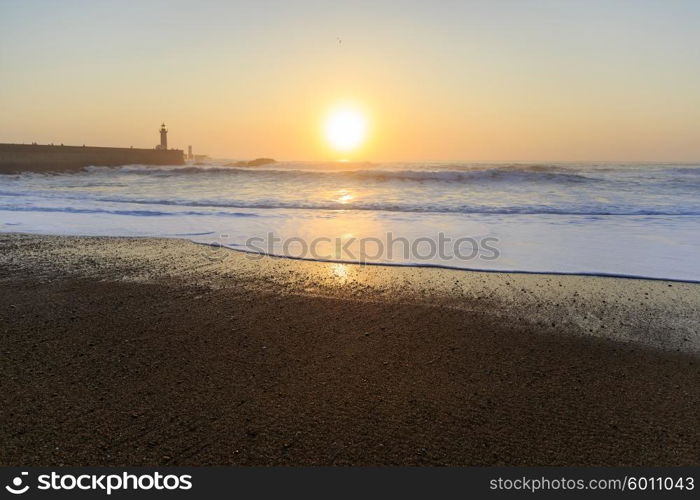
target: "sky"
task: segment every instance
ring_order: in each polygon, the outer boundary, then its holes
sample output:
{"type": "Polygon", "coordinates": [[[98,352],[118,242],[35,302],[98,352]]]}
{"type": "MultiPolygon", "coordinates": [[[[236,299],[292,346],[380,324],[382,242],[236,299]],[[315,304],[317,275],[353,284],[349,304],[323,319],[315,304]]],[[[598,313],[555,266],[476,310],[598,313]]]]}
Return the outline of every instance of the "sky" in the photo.
{"type": "Polygon", "coordinates": [[[347,102],[367,116],[368,138],[348,159],[386,161],[699,161],[700,149],[700,1],[379,1],[204,1],[0,0],[0,142],[48,142],[83,145],[153,147],[158,141],[158,127],[163,120],[169,127],[169,146],[218,157],[241,159],[268,156],[281,160],[334,160],[340,155],[324,139],[322,123],[330,108],[347,102]]]}

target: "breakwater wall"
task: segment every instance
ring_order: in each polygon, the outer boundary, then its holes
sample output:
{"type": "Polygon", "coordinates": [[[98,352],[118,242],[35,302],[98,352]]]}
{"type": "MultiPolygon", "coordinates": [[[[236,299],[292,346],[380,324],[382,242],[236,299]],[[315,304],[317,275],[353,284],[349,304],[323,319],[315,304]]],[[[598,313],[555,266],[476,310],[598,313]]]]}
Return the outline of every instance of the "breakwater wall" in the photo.
{"type": "Polygon", "coordinates": [[[169,149],[165,150],[153,149],[123,148],[80,146],[9,144],[0,144],[0,173],[15,173],[25,171],[58,171],[75,170],[88,166],[115,166],[133,164],[156,165],[177,165],[184,164],[183,150],[169,149]]]}

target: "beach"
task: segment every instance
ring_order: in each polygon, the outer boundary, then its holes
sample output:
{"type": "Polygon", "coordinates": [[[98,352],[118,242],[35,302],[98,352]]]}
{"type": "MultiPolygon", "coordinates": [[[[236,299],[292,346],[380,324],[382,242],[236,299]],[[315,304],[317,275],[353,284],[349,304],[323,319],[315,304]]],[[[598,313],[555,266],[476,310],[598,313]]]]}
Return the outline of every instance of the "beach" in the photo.
{"type": "Polygon", "coordinates": [[[696,465],[700,464],[700,359],[700,284],[602,277],[480,272],[429,268],[345,264],[253,256],[176,239],[46,236],[0,234],[0,329],[2,400],[0,407],[0,465],[25,465],[696,465]]]}

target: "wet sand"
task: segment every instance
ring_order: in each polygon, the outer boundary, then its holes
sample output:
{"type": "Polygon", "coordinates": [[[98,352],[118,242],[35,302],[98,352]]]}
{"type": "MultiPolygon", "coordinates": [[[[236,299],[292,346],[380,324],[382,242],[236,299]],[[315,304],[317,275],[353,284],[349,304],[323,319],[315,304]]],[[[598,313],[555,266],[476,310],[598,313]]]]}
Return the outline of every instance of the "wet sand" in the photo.
{"type": "Polygon", "coordinates": [[[0,236],[0,381],[0,465],[331,465],[423,464],[428,465],[700,465],[700,284],[573,276],[528,275],[317,263],[251,256],[177,240],[57,237],[4,234],[0,236]]]}

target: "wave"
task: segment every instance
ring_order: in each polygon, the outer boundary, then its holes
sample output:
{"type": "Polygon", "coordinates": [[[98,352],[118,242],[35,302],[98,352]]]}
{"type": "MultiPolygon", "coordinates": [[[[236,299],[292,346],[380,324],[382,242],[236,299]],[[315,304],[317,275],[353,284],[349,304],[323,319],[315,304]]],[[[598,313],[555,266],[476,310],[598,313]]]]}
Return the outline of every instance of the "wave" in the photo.
{"type": "Polygon", "coordinates": [[[51,210],[62,211],[97,210],[118,215],[153,216],[178,215],[241,215],[245,210],[284,209],[343,211],[362,210],[367,211],[466,214],[578,215],[589,216],[627,215],[634,216],[700,216],[700,167],[691,165],[633,165],[629,166],[536,164],[382,164],[371,170],[363,163],[346,170],[338,164],[332,166],[303,163],[274,164],[274,168],[246,167],[227,167],[219,164],[172,166],[131,165],[119,167],[88,167],[85,172],[59,174],[25,173],[0,184],[0,210],[51,210]],[[365,194],[345,203],[328,194],[341,186],[365,194]]]}
{"type": "Polygon", "coordinates": [[[229,211],[224,209],[243,210],[292,209],[309,211],[310,215],[317,211],[370,211],[402,213],[504,215],[553,215],[597,217],[604,216],[665,216],[669,217],[688,216],[700,216],[700,209],[675,208],[655,209],[645,208],[611,209],[591,207],[560,207],[528,205],[497,207],[462,205],[458,206],[424,206],[377,203],[358,204],[351,206],[333,203],[320,204],[302,203],[243,203],[199,202],[189,201],[183,202],[164,200],[145,200],[141,201],[109,199],[110,200],[89,200],[134,205],[150,205],[161,206],[162,210],[132,209],[110,209],[94,207],[79,208],[70,206],[56,207],[0,205],[0,211],[21,212],[57,212],[83,214],[96,213],[147,217],[154,216],[203,216],[226,217],[258,217],[257,213],[229,211]],[[196,210],[180,210],[167,208],[193,208],[196,210]],[[210,208],[215,210],[197,210],[210,208]]]}
{"type": "MultiPolygon", "coordinates": [[[[216,212],[212,211],[207,212],[197,211],[169,211],[147,210],[114,210],[98,208],[53,207],[30,207],[26,206],[16,207],[4,207],[0,206],[0,211],[21,212],[69,213],[74,214],[102,214],[131,216],[148,217],[171,216],[203,216],[201,215],[232,217],[257,217],[258,215],[254,213],[244,212],[228,212],[220,211],[216,212]]],[[[195,234],[208,234],[206,233],[192,233],[195,234]]]]}
{"type": "Polygon", "coordinates": [[[293,180],[334,179],[385,182],[397,181],[418,182],[471,183],[496,182],[570,183],[596,182],[602,180],[593,176],[570,172],[560,167],[544,165],[510,166],[502,166],[486,168],[477,168],[468,166],[448,165],[444,168],[400,169],[322,170],[298,168],[252,168],[230,167],[215,165],[160,166],[131,165],[119,167],[86,167],[87,171],[95,173],[123,173],[136,175],[159,176],[213,175],[249,177],[254,178],[267,178],[279,180],[293,180]]]}

